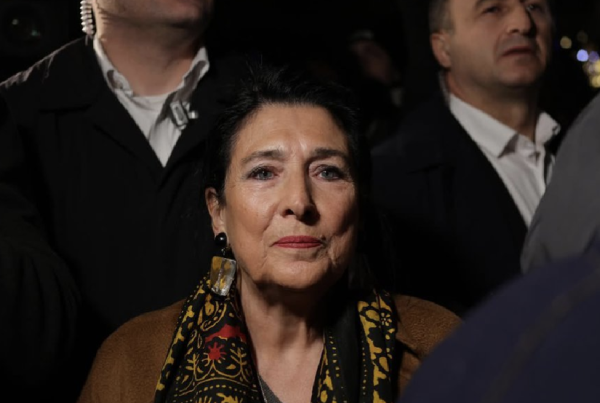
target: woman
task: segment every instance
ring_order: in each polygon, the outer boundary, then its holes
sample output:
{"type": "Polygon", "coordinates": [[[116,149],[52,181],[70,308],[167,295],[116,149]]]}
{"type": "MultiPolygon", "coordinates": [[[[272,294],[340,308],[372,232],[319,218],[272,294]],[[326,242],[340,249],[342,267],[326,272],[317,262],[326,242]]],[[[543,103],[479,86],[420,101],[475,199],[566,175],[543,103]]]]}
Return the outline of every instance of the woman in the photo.
{"type": "Polygon", "coordinates": [[[369,254],[364,249],[367,225],[369,172],[367,155],[360,145],[355,111],[348,104],[348,93],[337,87],[316,82],[286,70],[260,66],[250,69],[249,78],[243,82],[232,105],[223,113],[210,141],[204,171],[205,200],[221,255],[214,257],[211,272],[185,302],[131,320],[106,340],[99,352],[79,402],[86,402],[269,402],[348,401],[353,402],[394,401],[423,356],[459,322],[456,316],[434,304],[406,297],[393,297],[378,288],[368,270],[369,254]]]}

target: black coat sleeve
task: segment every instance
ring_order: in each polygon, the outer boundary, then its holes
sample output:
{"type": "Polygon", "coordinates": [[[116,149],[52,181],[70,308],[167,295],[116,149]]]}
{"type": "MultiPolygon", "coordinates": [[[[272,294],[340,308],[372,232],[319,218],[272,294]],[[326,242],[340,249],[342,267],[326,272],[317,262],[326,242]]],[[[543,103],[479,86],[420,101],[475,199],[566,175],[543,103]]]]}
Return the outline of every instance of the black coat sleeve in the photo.
{"type": "Polygon", "coordinates": [[[23,141],[4,99],[0,98],[0,379],[13,389],[28,394],[38,393],[55,380],[72,347],[74,336],[79,297],[75,283],[65,263],[51,248],[44,233],[42,221],[32,196],[30,169],[25,153],[23,141]]]}

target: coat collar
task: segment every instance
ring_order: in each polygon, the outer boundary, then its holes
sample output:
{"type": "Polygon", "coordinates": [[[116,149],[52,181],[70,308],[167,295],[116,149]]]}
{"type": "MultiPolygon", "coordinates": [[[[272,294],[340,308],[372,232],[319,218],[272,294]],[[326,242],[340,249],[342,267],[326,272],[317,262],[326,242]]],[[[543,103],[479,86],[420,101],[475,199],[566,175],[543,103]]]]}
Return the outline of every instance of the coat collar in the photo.
{"type": "MultiPolygon", "coordinates": [[[[393,139],[395,144],[387,144],[381,149],[396,150],[402,150],[403,165],[408,172],[426,169],[440,165],[448,165],[453,166],[461,157],[460,152],[462,148],[461,144],[468,140],[468,134],[451,112],[442,91],[438,89],[429,100],[415,110],[410,119],[404,123],[400,130],[402,134],[393,139]]],[[[552,154],[556,154],[563,136],[557,123],[553,121],[556,128],[551,137],[545,144],[548,151],[552,154]]]]}
{"type": "Polygon", "coordinates": [[[167,165],[164,169],[148,143],[131,117],[121,105],[116,97],[110,90],[104,78],[94,50],[92,37],[84,37],[71,42],[50,55],[42,61],[43,80],[44,84],[40,97],[40,110],[53,112],[63,110],[83,109],[91,123],[142,161],[156,175],[166,178],[168,171],[179,163],[187,154],[205,140],[215,120],[217,112],[222,108],[228,93],[226,88],[240,65],[238,56],[228,55],[211,56],[211,68],[198,84],[191,98],[191,109],[199,112],[199,118],[189,124],[183,132],[175,147],[167,165]]]}
{"type": "Polygon", "coordinates": [[[382,144],[380,150],[375,150],[374,155],[380,153],[384,155],[390,153],[394,155],[401,154],[400,162],[407,172],[419,171],[441,165],[452,165],[456,162],[458,147],[457,140],[460,140],[460,135],[463,130],[459,123],[450,112],[440,91],[436,91],[430,99],[415,110],[402,124],[397,135],[392,138],[393,144],[382,144]]]}
{"type": "Polygon", "coordinates": [[[95,101],[102,90],[109,90],[104,80],[93,49],[93,40],[88,36],[75,40],[52,53],[43,61],[46,65],[44,73],[44,83],[40,103],[40,109],[48,111],[79,108],[89,105],[95,101]]]}

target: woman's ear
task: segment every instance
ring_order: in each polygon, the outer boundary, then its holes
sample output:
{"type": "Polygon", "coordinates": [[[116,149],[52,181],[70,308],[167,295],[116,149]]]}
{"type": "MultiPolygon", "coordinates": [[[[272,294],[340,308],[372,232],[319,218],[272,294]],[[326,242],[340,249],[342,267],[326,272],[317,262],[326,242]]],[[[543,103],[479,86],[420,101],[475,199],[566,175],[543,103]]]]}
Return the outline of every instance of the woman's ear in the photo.
{"type": "Polygon", "coordinates": [[[221,204],[217,191],[213,187],[205,189],[205,202],[209,213],[211,217],[212,227],[214,235],[224,232],[226,233],[225,226],[225,222],[222,217],[223,207],[221,204]]]}

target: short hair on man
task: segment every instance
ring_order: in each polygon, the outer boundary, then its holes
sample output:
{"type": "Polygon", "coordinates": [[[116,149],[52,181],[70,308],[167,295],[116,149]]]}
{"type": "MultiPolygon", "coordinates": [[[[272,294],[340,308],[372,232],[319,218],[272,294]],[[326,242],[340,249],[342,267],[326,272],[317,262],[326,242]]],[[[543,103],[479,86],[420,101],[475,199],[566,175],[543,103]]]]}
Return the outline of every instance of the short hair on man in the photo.
{"type": "Polygon", "coordinates": [[[434,33],[439,32],[445,29],[451,29],[451,20],[449,16],[449,0],[430,0],[429,5],[429,27],[430,33],[434,33]]]}

